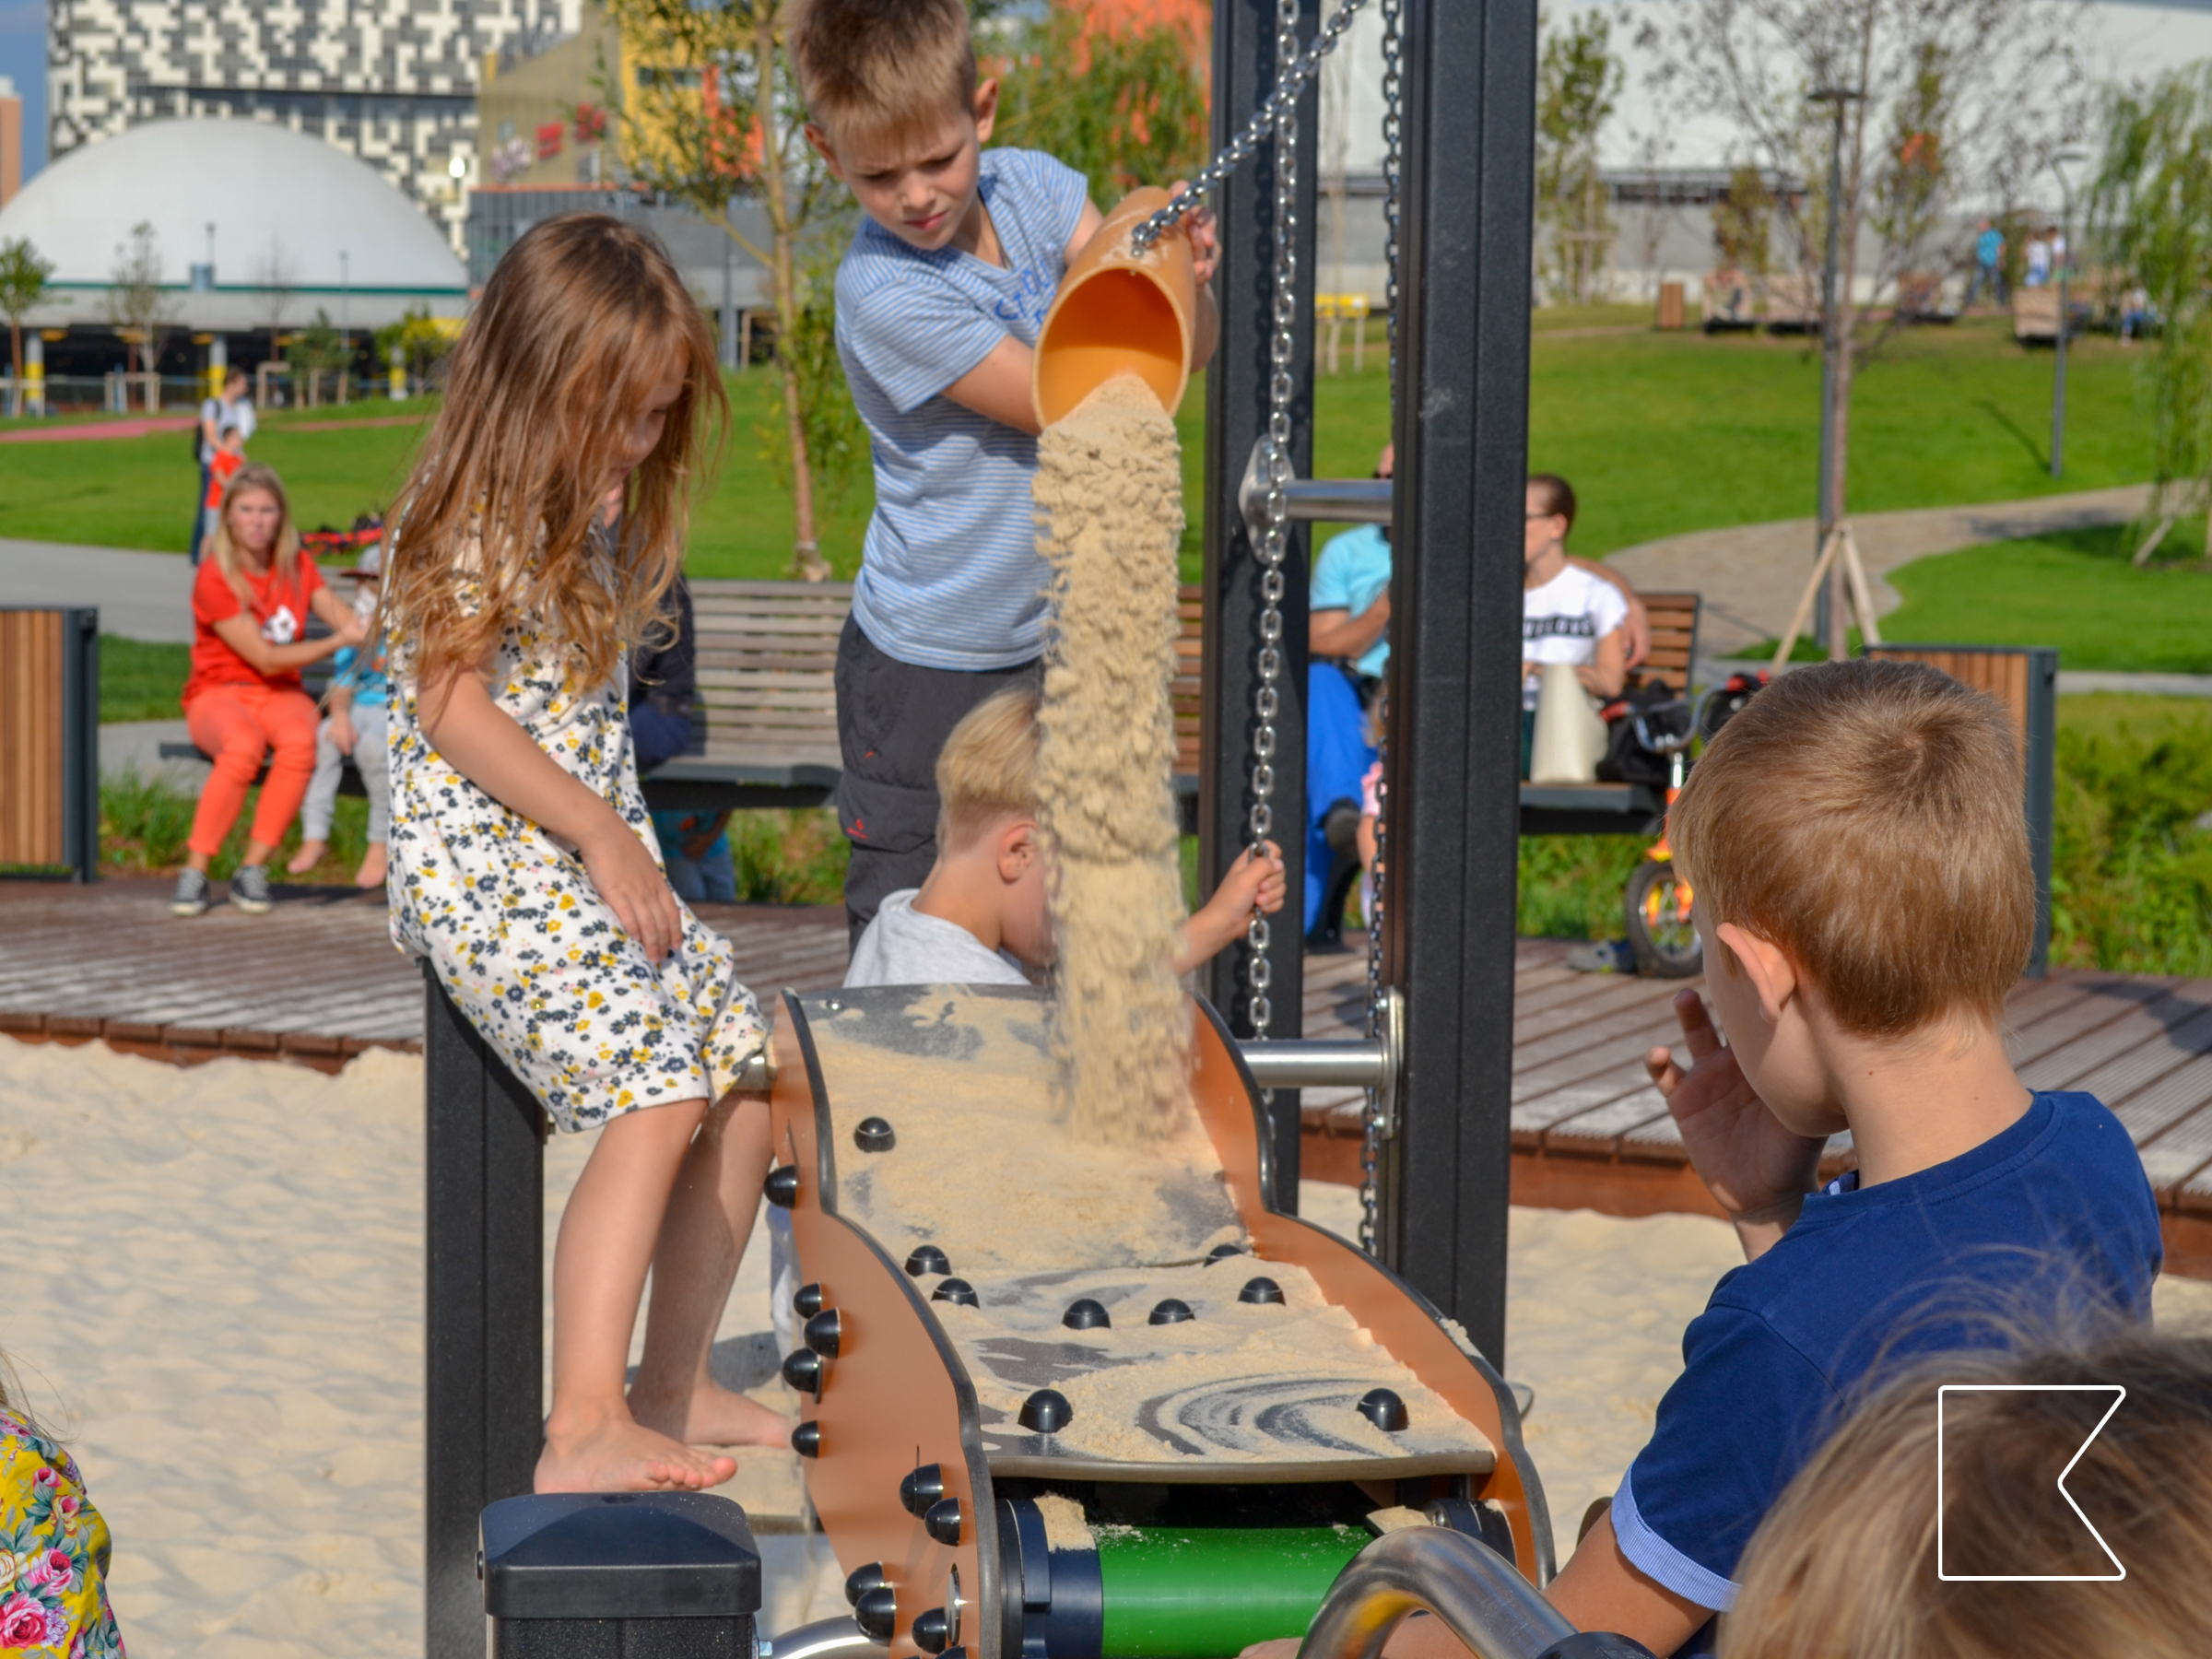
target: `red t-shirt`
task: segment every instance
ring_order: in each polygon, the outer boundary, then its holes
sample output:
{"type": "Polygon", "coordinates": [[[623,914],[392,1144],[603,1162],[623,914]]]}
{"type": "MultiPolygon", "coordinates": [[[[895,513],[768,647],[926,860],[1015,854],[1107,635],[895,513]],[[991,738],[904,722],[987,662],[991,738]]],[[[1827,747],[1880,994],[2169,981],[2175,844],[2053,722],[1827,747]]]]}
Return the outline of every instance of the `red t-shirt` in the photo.
{"type": "Polygon", "coordinates": [[[205,507],[211,510],[221,508],[225,491],[229,480],[244,465],[244,455],[218,449],[209,463],[209,484],[205,507]]]}
{"type": "Polygon", "coordinates": [[[296,668],[264,677],[215,632],[214,623],[249,609],[264,640],[277,645],[295,643],[305,638],[312,594],[325,583],[312,559],[303,552],[295,559],[295,579],[288,583],[276,564],[262,577],[244,576],[252,604],[243,607],[212,556],[199,565],[192,596],[195,632],[192,656],[192,671],[181,700],[187,704],[202,690],[219,685],[245,685],[296,688],[300,686],[300,672],[296,668]]]}

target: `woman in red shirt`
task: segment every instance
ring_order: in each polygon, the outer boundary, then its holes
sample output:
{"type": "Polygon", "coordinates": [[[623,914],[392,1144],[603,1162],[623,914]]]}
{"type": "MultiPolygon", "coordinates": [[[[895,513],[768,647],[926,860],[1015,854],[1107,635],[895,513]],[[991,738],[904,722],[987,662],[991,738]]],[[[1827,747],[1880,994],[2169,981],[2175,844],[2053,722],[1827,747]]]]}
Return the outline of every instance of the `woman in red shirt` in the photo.
{"type": "Polygon", "coordinates": [[[230,903],[247,913],[265,913],[273,904],[265,864],[298,811],[314,768],[318,710],[301,688],[300,668],[365,640],[365,630],[351,610],[327,588],[312,560],[302,556],[281,482],[273,468],[247,463],[229,480],[209,557],[197,569],[193,597],[195,631],[191,671],[182,700],[194,745],[214,758],[213,772],[202,791],[171,909],[179,916],[198,916],[208,908],[208,866],[240,814],[266,751],[275,750],[241,865],[231,882],[230,903]],[[311,610],[333,629],[329,637],[309,642],[304,637],[311,610]]]}

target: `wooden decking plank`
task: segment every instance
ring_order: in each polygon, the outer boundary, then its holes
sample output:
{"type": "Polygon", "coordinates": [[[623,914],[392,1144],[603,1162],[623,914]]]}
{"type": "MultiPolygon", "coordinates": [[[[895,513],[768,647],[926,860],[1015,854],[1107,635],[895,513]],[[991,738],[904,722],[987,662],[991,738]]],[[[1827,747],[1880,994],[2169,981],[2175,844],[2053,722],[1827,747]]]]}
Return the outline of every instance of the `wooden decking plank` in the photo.
{"type": "Polygon", "coordinates": [[[2171,979],[2147,979],[2126,982],[2108,974],[2085,986],[2083,998],[2018,1031],[2007,1046],[2016,1068],[2023,1069],[2051,1053],[2129,1014],[2167,993],[2178,982],[2171,979]]]}
{"type": "Polygon", "coordinates": [[[2204,1013],[2201,1006],[2183,1004],[2166,994],[2125,1008],[2118,1017],[2107,1020],[2038,1056],[2022,1062],[2017,1067],[2023,1080],[2032,1088],[2055,1089],[2082,1088],[2083,1081],[2118,1059],[2145,1049],[2166,1046],[2169,1032],[2177,1024],[2184,1024],[2204,1013]]]}
{"type": "Polygon", "coordinates": [[[2163,1077],[2212,1052],[2212,1009],[2198,1005],[2194,1014],[2148,1035],[2064,1084],[2065,1088],[2092,1094],[2110,1107],[2115,1107],[2163,1077]]]}

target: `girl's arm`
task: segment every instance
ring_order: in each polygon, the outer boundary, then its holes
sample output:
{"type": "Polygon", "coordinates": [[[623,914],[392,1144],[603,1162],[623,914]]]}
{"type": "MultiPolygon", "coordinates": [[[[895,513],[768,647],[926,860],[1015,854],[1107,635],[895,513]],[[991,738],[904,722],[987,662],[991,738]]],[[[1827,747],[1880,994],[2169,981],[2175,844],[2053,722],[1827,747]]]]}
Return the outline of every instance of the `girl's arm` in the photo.
{"type": "Polygon", "coordinates": [[[242,610],[211,624],[216,634],[255,670],[265,676],[295,669],[324,659],[348,645],[360,646],[366,635],[349,609],[341,608],[331,637],[285,645],[273,644],[262,637],[253,618],[242,610]]]}
{"type": "Polygon", "coordinates": [[[594,888],[655,964],[668,957],[681,941],[681,915],[672,890],[641,838],[605,800],[549,758],[520,725],[493,701],[482,671],[457,670],[441,684],[423,687],[421,697],[424,732],[439,753],[462,774],[501,804],[576,848],[594,888]]]}
{"type": "Polygon", "coordinates": [[[1576,676],[1586,689],[1602,698],[1609,699],[1619,694],[1626,680],[1629,629],[1625,623],[1595,642],[1594,663],[1577,667],[1576,676]]]}

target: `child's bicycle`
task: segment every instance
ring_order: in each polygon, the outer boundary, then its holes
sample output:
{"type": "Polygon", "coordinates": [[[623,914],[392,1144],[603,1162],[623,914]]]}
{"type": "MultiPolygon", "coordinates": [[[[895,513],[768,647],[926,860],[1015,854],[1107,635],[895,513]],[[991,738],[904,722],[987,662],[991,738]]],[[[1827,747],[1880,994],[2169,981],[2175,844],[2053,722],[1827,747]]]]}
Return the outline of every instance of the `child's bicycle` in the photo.
{"type": "MultiPolygon", "coordinates": [[[[1692,888],[1674,867],[1664,818],[1658,836],[1630,879],[1623,898],[1627,941],[1638,972],[1657,978],[1689,978],[1701,971],[1701,947],[1691,920],[1692,888]]],[[[1670,813],[1690,768],[1689,748],[1700,737],[1708,742],[1771,677],[1762,670],[1750,675],[1739,674],[1707,690],[1692,705],[1683,699],[1628,711],[1636,738],[1652,755],[1665,757],[1668,774],[1665,799],[1670,813]]]]}

